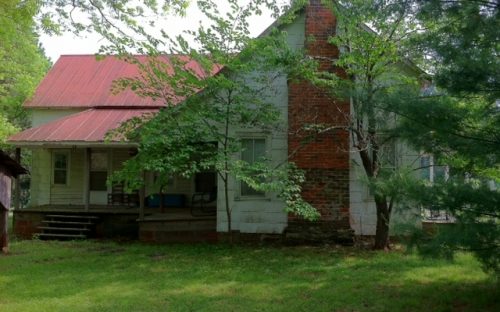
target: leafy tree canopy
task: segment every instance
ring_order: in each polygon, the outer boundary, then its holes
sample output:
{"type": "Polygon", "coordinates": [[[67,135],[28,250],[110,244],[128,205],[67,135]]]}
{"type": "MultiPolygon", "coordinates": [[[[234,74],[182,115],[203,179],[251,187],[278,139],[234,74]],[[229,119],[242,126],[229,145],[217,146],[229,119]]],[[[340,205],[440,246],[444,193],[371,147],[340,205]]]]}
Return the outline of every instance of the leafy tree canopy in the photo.
{"type": "Polygon", "coordinates": [[[433,74],[435,85],[429,86],[415,103],[404,103],[396,108],[402,121],[395,130],[417,150],[433,155],[435,165],[447,165],[447,179],[434,181],[416,181],[406,189],[408,201],[434,211],[446,211],[453,219],[453,225],[440,228],[437,233],[420,232],[417,236],[422,239],[411,242],[424,254],[452,256],[457,250],[473,251],[489,270],[499,272],[500,227],[499,223],[500,209],[500,116],[498,107],[500,70],[498,37],[500,7],[496,1],[415,1],[415,17],[422,28],[412,39],[411,46],[415,47],[414,51],[421,54],[420,62],[433,74]]]}
{"type": "Polygon", "coordinates": [[[49,67],[49,62],[38,45],[38,37],[34,31],[34,17],[38,11],[38,1],[5,0],[0,3],[0,101],[1,133],[0,141],[4,141],[15,129],[28,127],[29,121],[26,113],[21,107],[22,103],[29,98],[49,67]]]}
{"type": "Polygon", "coordinates": [[[466,92],[484,95],[490,102],[500,98],[500,48],[498,43],[500,39],[500,6],[498,1],[470,1],[456,0],[450,1],[432,0],[415,1],[416,11],[415,15],[422,29],[419,36],[415,37],[415,52],[420,55],[425,55],[425,65],[434,75],[434,80],[438,86],[445,89],[451,94],[462,94],[466,92]]]}

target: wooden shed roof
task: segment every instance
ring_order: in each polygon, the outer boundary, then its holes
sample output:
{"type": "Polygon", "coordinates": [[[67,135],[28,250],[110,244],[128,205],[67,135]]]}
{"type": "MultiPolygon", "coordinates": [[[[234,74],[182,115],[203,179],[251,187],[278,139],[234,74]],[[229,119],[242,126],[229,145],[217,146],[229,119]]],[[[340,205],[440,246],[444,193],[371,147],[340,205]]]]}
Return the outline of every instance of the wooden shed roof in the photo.
{"type": "Polygon", "coordinates": [[[19,175],[28,173],[28,171],[6,153],[4,151],[0,150],[0,171],[4,174],[8,175],[9,176],[16,177],[19,175]]]}

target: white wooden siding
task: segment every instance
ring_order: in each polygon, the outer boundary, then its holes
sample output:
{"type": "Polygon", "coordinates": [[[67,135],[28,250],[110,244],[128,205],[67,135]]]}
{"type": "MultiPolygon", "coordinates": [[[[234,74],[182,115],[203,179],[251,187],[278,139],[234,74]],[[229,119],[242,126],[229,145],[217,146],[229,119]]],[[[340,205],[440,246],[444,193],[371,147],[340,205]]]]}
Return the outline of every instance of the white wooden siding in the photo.
{"type": "MultiPolygon", "coordinates": [[[[266,198],[248,199],[238,199],[239,195],[238,181],[232,178],[230,182],[229,197],[232,208],[232,226],[233,230],[238,230],[243,233],[282,233],[286,227],[288,216],[284,209],[284,203],[274,194],[266,194],[266,198]]],[[[274,164],[277,164],[287,160],[288,152],[288,141],[287,130],[280,133],[275,133],[271,136],[266,136],[266,144],[267,148],[266,155],[271,158],[274,164]]],[[[274,81],[274,86],[277,92],[270,95],[271,101],[279,108],[282,113],[282,119],[286,130],[288,112],[288,86],[286,77],[282,77],[274,81]]],[[[305,35],[305,15],[301,14],[291,25],[287,25],[284,29],[288,35],[288,42],[290,46],[296,49],[301,49],[304,47],[305,35]]],[[[220,178],[218,181],[218,194],[217,231],[222,232],[227,231],[227,217],[225,209],[225,204],[223,183],[220,178]]],[[[247,130],[250,138],[253,135],[259,135],[258,129],[253,131],[247,130]]],[[[243,133],[246,131],[242,129],[238,133],[243,133]]]]}
{"type": "MultiPolygon", "coordinates": [[[[82,205],[83,201],[84,171],[84,149],[70,149],[68,150],[63,150],[69,152],[69,159],[68,182],[66,185],[53,184],[51,178],[50,199],[50,203],[56,205],[82,205]]],[[[48,175],[52,177],[52,167],[48,175]]],[[[52,165],[52,159],[49,163],[52,165]]],[[[55,151],[56,149],[51,150],[55,151]]]]}
{"type": "Polygon", "coordinates": [[[45,149],[33,149],[32,153],[31,168],[30,172],[31,182],[31,198],[29,206],[33,206],[48,205],[50,202],[51,169],[51,154],[49,150],[45,149]]]}
{"type": "MultiPolygon", "coordinates": [[[[366,175],[362,166],[361,160],[358,153],[352,152],[350,162],[350,220],[351,226],[355,231],[356,235],[375,235],[376,229],[376,222],[377,220],[375,203],[373,197],[369,192],[366,181],[366,175]]],[[[395,234],[398,224],[411,222],[419,225],[419,211],[415,210],[407,210],[403,209],[396,204],[391,218],[391,233],[395,234]]],[[[397,144],[397,160],[400,167],[414,167],[419,165],[418,158],[420,155],[403,144],[397,144]]]]}
{"type": "Polygon", "coordinates": [[[83,109],[31,109],[30,111],[31,115],[32,127],[35,127],[63,117],[83,111],[83,109]]]}

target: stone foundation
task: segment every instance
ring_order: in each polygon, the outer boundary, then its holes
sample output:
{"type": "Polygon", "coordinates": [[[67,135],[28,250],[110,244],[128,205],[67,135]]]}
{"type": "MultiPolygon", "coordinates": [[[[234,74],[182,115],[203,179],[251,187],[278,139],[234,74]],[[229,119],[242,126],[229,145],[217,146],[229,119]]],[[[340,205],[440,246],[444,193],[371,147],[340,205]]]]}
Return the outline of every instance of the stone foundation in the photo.
{"type": "Polygon", "coordinates": [[[284,242],[287,244],[313,244],[311,245],[320,244],[339,244],[347,246],[351,246],[354,245],[354,230],[353,230],[341,223],[333,221],[320,221],[316,222],[298,221],[290,221],[283,235],[284,242]]]}
{"type": "Polygon", "coordinates": [[[152,243],[183,243],[206,242],[212,243],[217,241],[216,222],[216,218],[200,219],[172,220],[163,220],[159,219],[153,220],[144,220],[139,222],[139,239],[141,242],[152,243]]]}

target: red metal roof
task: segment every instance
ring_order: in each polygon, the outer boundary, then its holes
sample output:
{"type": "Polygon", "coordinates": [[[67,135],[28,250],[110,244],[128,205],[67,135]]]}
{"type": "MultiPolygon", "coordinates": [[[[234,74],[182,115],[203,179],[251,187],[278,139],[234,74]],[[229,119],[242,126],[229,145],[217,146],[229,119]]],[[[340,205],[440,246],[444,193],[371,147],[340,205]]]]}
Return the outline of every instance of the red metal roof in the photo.
{"type": "Polygon", "coordinates": [[[28,129],[12,136],[8,139],[11,143],[34,142],[38,142],[42,143],[47,142],[103,142],[106,134],[108,131],[118,127],[121,123],[134,117],[138,117],[150,113],[155,113],[159,110],[153,108],[149,109],[91,109],[64,117],[37,127],[28,129]]]}
{"type": "MultiPolygon", "coordinates": [[[[138,66],[109,55],[102,60],[97,60],[95,55],[65,55],[60,57],[38,87],[32,99],[25,103],[25,107],[34,108],[65,108],[88,107],[160,107],[166,104],[161,100],[155,100],[150,97],[141,97],[128,89],[115,95],[111,93],[112,82],[120,78],[139,78],[138,66]]],[[[199,75],[204,76],[201,66],[194,61],[184,60],[188,61],[185,66],[199,75]]],[[[148,56],[135,56],[142,64],[148,60],[148,56]]],[[[165,62],[169,62],[169,56],[161,57],[165,62]]],[[[181,58],[188,58],[184,56],[177,56],[181,58]]],[[[182,97],[175,100],[182,101],[182,97]]],[[[213,74],[219,69],[215,68],[213,74]]]]}

